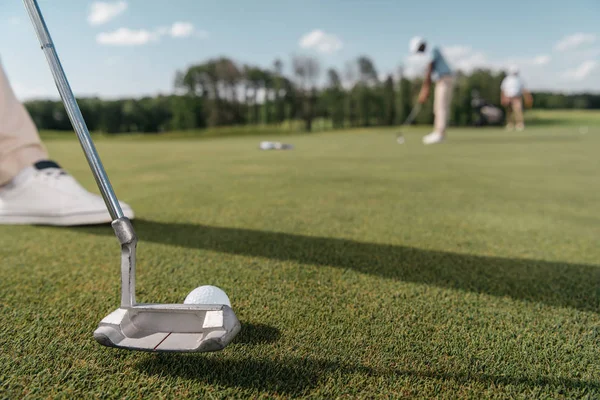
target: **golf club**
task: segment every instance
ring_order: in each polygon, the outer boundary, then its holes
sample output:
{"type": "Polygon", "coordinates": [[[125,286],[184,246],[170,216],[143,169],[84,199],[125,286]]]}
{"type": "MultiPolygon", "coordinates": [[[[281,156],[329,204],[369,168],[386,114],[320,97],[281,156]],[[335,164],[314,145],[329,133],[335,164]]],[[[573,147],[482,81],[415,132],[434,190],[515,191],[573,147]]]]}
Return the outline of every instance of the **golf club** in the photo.
{"type": "Polygon", "coordinates": [[[422,105],[418,102],[413,108],[411,112],[405,121],[401,126],[399,131],[396,134],[396,140],[398,144],[403,144],[405,141],[403,134],[403,128],[404,128],[412,124],[414,120],[419,113],[422,105]]]}
{"type": "Polygon", "coordinates": [[[94,333],[94,338],[101,344],[106,346],[136,350],[162,352],[197,352],[218,351],[226,347],[240,330],[241,326],[232,309],[226,305],[174,304],[137,304],[135,298],[135,275],[137,236],[129,219],[125,217],[105,171],[73,93],[68,82],[40,9],[36,0],[23,0],[50,68],[60,95],[112,219],[112,226],[121,246],[121,306],[103,319],[94,333]]]}

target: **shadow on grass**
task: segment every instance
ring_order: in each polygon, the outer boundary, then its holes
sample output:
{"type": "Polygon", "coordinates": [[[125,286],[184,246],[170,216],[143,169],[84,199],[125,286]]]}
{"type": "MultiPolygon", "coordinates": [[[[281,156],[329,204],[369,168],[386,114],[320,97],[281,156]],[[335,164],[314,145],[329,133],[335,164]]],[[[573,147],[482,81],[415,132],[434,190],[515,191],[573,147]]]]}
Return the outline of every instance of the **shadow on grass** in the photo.
{"type": "Polygon", "coordinates": [[[246,323],[242,322],[242,327],[240,333],[234,338],[233,343],[247,345],[257,345],[271,343],[277,341],[281,336],[280,332],[277,328],[263,324],[246,323]]]}
{"type": "Polygon", "coordinates": [[[389,377],[398,378],[405,377],[429,380],[436,380],[461,384],[468,384],[472,382],[479,382],[488,385],[514,385],[529,388],[546,387],[554,389],[580,389],[592,391],[600,389],[600,383],[564,378],[505,376],[497,376],[488,374],[450,373],[443,371],[417,371],[393,369],[376,369],[364,366],[354,366],[337,362],[310,358],[286,357],[271,360],[267,359],[206,357],[202,355],[181,355],[160,354],[147,356],[134,367],[146,375],[169,376],[215,385],[297,396],[306,395],[326,381],[338,380],[347,384],[347,375],[360,375],[357,380],[364,385],[364,377],[389,377]]]}
{"type": "MultiPolygon", "coordinates": [[[[427,250],[409,247],[361,242],[350,240],[254,230],[178,223],[167,223],[139,219],[134,222],[142,250],[145,241],[184,247],[209,250],[231,254],[266,258],[284,261],[290,260],[305,264],[331,266],[404,281],[485,294],[547,304],[551,306],[566,307],[595,312],[600,312],[600,266],[482,256],[427,250]]],[[[72,228],[80,232],[113,236],[112,228],[106,226],[72,228]]]]}

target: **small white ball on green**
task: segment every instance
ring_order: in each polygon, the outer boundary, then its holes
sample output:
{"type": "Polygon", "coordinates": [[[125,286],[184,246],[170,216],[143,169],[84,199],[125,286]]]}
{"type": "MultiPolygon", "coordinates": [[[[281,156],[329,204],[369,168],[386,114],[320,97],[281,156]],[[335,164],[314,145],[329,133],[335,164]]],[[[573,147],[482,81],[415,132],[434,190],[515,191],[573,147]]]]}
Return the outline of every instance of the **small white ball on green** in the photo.
{"type": "Polygon", "coordinates": [[[215,304],[220,305],[222,304],[231,307],[230,301],[226,293],[221,289],[215,286],[209,285],[205,285],[196,288],[190,292],[184,301],[184,304],[215,304]]]}

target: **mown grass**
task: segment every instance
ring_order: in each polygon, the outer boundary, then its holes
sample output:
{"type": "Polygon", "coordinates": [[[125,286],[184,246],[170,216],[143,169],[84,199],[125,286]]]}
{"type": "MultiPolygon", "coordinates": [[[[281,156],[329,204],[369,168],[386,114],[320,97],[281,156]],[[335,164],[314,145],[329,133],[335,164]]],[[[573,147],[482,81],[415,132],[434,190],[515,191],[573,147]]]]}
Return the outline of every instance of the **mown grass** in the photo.
{"type": "MultiPolygon", "coordinates": [[[[294,143],[294,151],[260,152],[257,147],[262,135],[208,140],[167,136],[162,140],[99,140],[98,147],[119,197],[134,206],[139,237],[138,298],[147,302],[180,302],[193,287],[211,283],[228,291],[243,330],[227,350],[215,354],[162,355],[121,351],[101,347],[91,336],[99,320],[118,305],[120,250],[109,226],[70,228],[3,226],[0,277],[0,397],[15,398],[231,398],[342,398],[600,398],[600,260],[598,206],[600,199],[599,125],[581,122],[539,125],[519,134],[496,129],[453,129],[448,144],[426,148],[418,142],[426,127],[409,129],[405,146],[395,144],[393,130],[383,129],[279,136],[269,131],[264,137],[294,143]]],[[[51,154],[92,191],[94,183],[76,140],[48,140],[51,154]]]]}
{"type": "MultiPolygon", "coordinates": [[[[129,140],[139,139],[150,140],[164,140],[190,138],[217,139],[236,137],[274,137],[279,139],[304,132],[304,121],[294,120],[280,124],[264,125],[252,125],[217,127],[199,130],[171,131],[156,133],[141,133],[109,134],[101,132],[93,132],[94,140],[114,139],[129,140]]],[[[544,127],[569,126],[581,128],[600,124],[600,112],[593,110],[528,110],[525,115],[528,126],[533,127],[544,127]]],[[[332,130],[331,121],[320,118],[313,123],[313,131],[318,133],[331,132],[373,132],[394,131],[394,127],[349,128],[345,130],[332,130]]],[[[45,130],[40,133],[45,141],[70,139],[74,136],[72,131],[51,131],[45,130]]],[[[413,130],[425,132],[430,126],[413,126],[413,130]]],[[[461,128],[461,130],[468,130],[471,128],[461,128]]]]}

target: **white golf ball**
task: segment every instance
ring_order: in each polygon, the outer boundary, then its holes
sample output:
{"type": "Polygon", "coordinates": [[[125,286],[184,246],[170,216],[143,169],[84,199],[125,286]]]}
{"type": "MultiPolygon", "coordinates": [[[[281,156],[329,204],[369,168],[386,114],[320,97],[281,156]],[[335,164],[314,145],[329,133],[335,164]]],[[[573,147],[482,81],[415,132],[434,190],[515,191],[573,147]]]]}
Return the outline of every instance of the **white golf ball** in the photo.
{"type": "Polygon", "coordinates": [[[230,301],[226,293],[221,289],[215,286],[208,285],[204,285],[196,288],[190,292],[184,301],[184,304],[215,304],[220,305],[222,304],[231,307],[230,301]]]}
{"type": "Polygon", "coordinates": [[[404,137],[401,136],[397,138],[397,143],[400,144],[404,144],[405,140],[404,137]]]}

